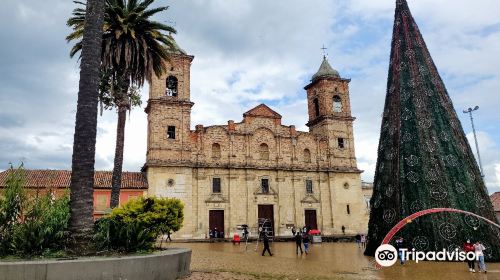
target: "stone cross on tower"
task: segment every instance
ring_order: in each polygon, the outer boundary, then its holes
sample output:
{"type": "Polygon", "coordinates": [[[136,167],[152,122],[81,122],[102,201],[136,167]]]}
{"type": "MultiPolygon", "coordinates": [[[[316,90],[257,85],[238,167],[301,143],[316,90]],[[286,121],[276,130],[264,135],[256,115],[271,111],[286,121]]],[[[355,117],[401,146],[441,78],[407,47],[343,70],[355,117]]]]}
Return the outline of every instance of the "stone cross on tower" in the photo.
{"type": "Polygon", "coordinates": [[[327,54],[326,52],[327,48],[323,45],[321,49],[322,49],[323,53],[323,57],[326,58],[327,54]]]}

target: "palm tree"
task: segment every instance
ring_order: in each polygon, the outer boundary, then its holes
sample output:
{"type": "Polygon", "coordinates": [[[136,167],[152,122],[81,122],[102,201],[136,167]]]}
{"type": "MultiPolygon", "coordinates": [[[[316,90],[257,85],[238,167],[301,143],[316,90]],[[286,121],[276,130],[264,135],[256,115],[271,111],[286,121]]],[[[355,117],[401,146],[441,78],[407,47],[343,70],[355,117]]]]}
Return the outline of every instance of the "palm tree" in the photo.
{"type": "MultiPolygon", "coordinates": [[[[116,207],[119,201],[119,194],[121,183],[124,143],[124,132],[126,117],[126,112],[131,106],[129,91],[131,85],[141,87],[145,81],[151,81],[152,75],[161,76],[166,69],[165,62],[169,57],[168,49],[174,49],[173,38],[163,32],[176,33],[175,29],[169,26],[149,19],[154,15],[168,9],[168,7],[149,8],[155,0],[144,0],[140,2],[136,0],[128,0],[125,4],[125,0],[106,0],[104,31],[102,45],[101,68],[111,72],[111,84],[116,86],[117,90],[113,91],[113,101],[118,113],[117,135],[112,183],[111,208],[116,207]]],[[[76,8],[72,17],[68,21],[68,25],[73,27],[73,32],[65,38],[69,41],[81,39],[83,17],[76,8]]],[[[81,40],[74,45],[70,53],[72,57],[81,50],[81,40]]]]}
{"type": "Polygon", "coordinates": [[[95,150],[97,125],[99,73],[101,52],[103,24],[104,20],[104,10],[105,6],[103,0],[88,0],[86,8],[77,11],[89,20],[80,22],[80,29],[82,39],[80,44],[81,54],[80,75],[74,138],[72,160],[72,171],[70,187],[70,203],[71,207],[70,230],[76,242],[84,241],[89,237],[93,227],[93,196],[94,174],[95,150]]]}

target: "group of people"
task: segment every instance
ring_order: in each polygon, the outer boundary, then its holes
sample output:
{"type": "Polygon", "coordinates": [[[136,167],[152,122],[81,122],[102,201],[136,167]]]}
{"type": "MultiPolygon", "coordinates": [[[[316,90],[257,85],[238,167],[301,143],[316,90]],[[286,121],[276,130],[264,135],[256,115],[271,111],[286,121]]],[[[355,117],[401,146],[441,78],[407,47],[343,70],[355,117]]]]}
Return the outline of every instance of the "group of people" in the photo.
{"type": "MultiPolygon", "coordinates": [[[[487,273],[486,267],[484,259],[484,252],[482,251],[486,250],[485,246],[479,241],[476,241],[476,243],[472,244],[470,239],[468,239],[463,245],[463,249],[466,253],[470,252],[474,252],[477,257],[478,261],[478,264],[479,272],[482,272],[487,273]]],[[[469,271],[474,273],[476,272],[475,267],[475,261],[473,260],[467,260],[469,271]]]]}
{"type": "Polygon", "coordinates": [[[357,234],[355,237],[356,245],[357,243],[358,248],[366,248],[366,244],[367,240],[366,235],[362,234],[357,234]]]}
{"type": "Polygon", "coordinates": [[[292,227],[292,234],[294,238],[296,245],[296,254],[299,254],[299,249],[301,256],[305,251],[306,255],[309,253],[309,244],[311,240],[310,235],[309,233],[310,229],[309,227],[305,227],[301,229],[300,228],[297,232],[294,227],[293,229],[292,227]],[[302,243],[304,247],[304,250],[302,250],[302,243]]]}
{"type": "Polygon", "coordinates": [[[212,230],[211,228],[209,231],[209,237],[212,238],[224,238],[224,233],[223,231],[219,231],[216,227],[212,230]]]}
{"type": "MultiPolygon", "coordinates": [[[[469,238],[463,245],[463,250],[465,253],[474,252],[477,259],[478,264],[479,272],[487,273],[486,267],[484,259],[484,250],[486,250],[485,246],[479,241],[473,244],[469,238]]],[[[397,250],[401,265],[403,265],[405,262],[403,251],[406,247],[403,237],[398,237],[395,242],[395,247],[397,250]]],[[[469,271],[474,273],[476,272],[475,267],[475,260],[471,260],[467,259],[467,263],[468,265],[469,271]]]]}
{"type": "MultiPolygon", "coordinates": [[[[296,254],[309,253],[309,245],[311,241],[309,232],[309,228],[305,227],[298,230],[292,227],[292,232],[296,245],[296,254]],[[303,243],[304,250],[301,248],[303,243]]],[[[478,266],[479,272],[487,273],[484,257],[484,250],[486,250],[485,246],[479,241],[473,244],[469,238],[463,245],[463,251],[467,253],[470,252],[474,252],[477,257],[478,266]]],[[[395,241],[395,245],[401,265],[405,263],[405,257],[403,253],[404,249],[406,249],[405,242],[403,237],[398,237],[395,241]]],[[[271,257],[272,255],[270,248],[270,239],[266,231],[260,232],[264,247],[261,255],[264,256],[267,251],[271,257]]],[[[367,238],[365,234],[356,234],[355,239],[358,248],[366,248],[367,238]]],[[[224,235],[223,231],[219,231],[215,228],[209,231],[210,238],[223,238],[224,235]]],[[[475,267],[475,260],[467,260],[468,266],[470,272],[476,272],[475,267]]],[[[246,227],[243,228],[243,238],[246,239],[249,233],[246,227]]],[[[168,233],[168,238],[170,238],[170,233],[168,233]]]]}
{"type": "MultiPolygon", "coordinates": [[[[294,228],[292,228],[292,234],[294,238],[296,245],[296,254],[299,254],[299,249],[301,256],[304,252],[309,255],[310,246],[309,245],[311,241],[310,234],[309,235],[310,228],[306,227],[303,228],[298,230],[298,231],[294,228]],[[303,250],[302,248],[302,243],[304,248],[303,250]]],[[[266,232],[261,232],[262,236],[263,242],[264,247],[262,252],[262,256],[264,256],[267,251],[271,257],[273,255],[270,250],[269,239],[268,234],[267,236],[266,232]]]]}
{"type": "Polygon", "coordinates": [[[300,249],[300,254],[302,255],[305,251],[306,255],[309,253],[309,249],[310,237],[308,231],[302,232],[301,231],[295,232],[293,229],[292,234],[294,234],[294,238],[296,245],[296,254],[298,254],[300,249]],[[302,243],[304,247],[304,252],[302,249],[302,243]]]}

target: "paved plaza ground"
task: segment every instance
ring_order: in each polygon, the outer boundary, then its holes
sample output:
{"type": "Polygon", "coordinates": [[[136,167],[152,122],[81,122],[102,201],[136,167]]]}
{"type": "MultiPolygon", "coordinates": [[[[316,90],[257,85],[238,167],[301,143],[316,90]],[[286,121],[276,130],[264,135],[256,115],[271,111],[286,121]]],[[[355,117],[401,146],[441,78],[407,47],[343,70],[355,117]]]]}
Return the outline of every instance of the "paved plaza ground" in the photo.
{"type": "Polygon", "coordinates": [[[261,257],[262,245],[255,252],[255,243],[249,245],[245,252],[245,244],[235,245],[228,243],[169,243],[166,247],[180,247],[192,249],[191,275],[186,280],[211,279],[217,280],[226,279],[417,279],[421,280],[468,279],[486,279],[491,280],[500,279],[500,263],[487,263],[488,269],[488,274],[468,273],[466,263],[430,262],[408,263],[403,266],[398,265],[380,270],[374,269],[373,258],[364,256],[362,251],[353,243],[324,243],[320,245],[312,245],[310,255],[295,255],[295,244],[291,242],[276,242],[272,244],[273,256],[261,257]]]}

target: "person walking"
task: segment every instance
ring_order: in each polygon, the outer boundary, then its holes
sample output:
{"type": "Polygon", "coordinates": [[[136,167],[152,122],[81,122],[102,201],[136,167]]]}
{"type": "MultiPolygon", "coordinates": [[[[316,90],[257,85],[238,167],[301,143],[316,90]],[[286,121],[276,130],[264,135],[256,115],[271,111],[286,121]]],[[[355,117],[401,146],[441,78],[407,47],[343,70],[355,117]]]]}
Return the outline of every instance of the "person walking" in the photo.
{"type": "Polygon", "coordinates": [[[361,244],[362,248],[366,248],[366,237],[363,233],[361,236],[361,244]]]}
{"type": "Polygon", "coordinates": [[[361,249],[361,235],[359,234],[358,233],[355,237],[355,241],[359,249],[360,247],[361,249]]]}
{"type": "Polygon", "coordinates": [[[172,242],[171,236],[169,235],[171,235],[171,231],[169,229],[167,232],[167,236],[166,240],[169,240],[167,241],[172,242]]]}
{"type": "Polygon", "coordinates": [[[248,235],[249,233],[247,227],[244,227],[243,230],[243,239],[246,241],[244,242],[248,241],[248,235]]]}
{"type": "Polygon", "coordinates": [[[270,250],[269,239],[266,233],[263,233],[263,240],[264,248],[262,252],[262,255],[263,257],[266,251],[268,252],[270,256],[274,256],[273,255],[270,250]]]}
{"type": "Polygon", "coordinates": [[[404,241],[403,237],[400,237],[396,240],[395,245],[395,246],[398,252],[398,255],[400,259],[400,264],[403,265],[404,265],[405,261],[404,256],[403,249],[405,249],[404,241]]]}
{"type": "MultiPolygon", "coordinates": [[[[474,252],[475,251],[474,246],[471,242],[470,239],[466,239],[468,240],[463,244],[463,249],[466,254],[470,252],[474,252]]],[[[475,262],[476,261],[467,259],[467,261],[468,267],[470,272],[474,272],[475,274],[475,262]]]]}
{"type": "Polygon", "coordinates": [[[483,251],[486,249],[484,245],[479,241],[477,241],[474,245],[474,249],[475,253],[478,258],[478,262],[479,272],[484,271],[482,272],[487,273],[486,266],[484,260],[484,255],[483,251]]]}
{"type": "Polygon", "coordinates": [[[303,238],[304,250],[306,254],[306,256],[309,252],[309,246],[310,238],[308,233],[304,233],[303,238]]]}
{"type": "Polygon", "coordinates": [[[302,238],[300,234],[300,232],[297,232],[294,237],[296,245],[296,254],[298,254],[300,248],[300,250],[301,256],[303,254],[302,245],[301,246],[302,242],[302,238]]]}

